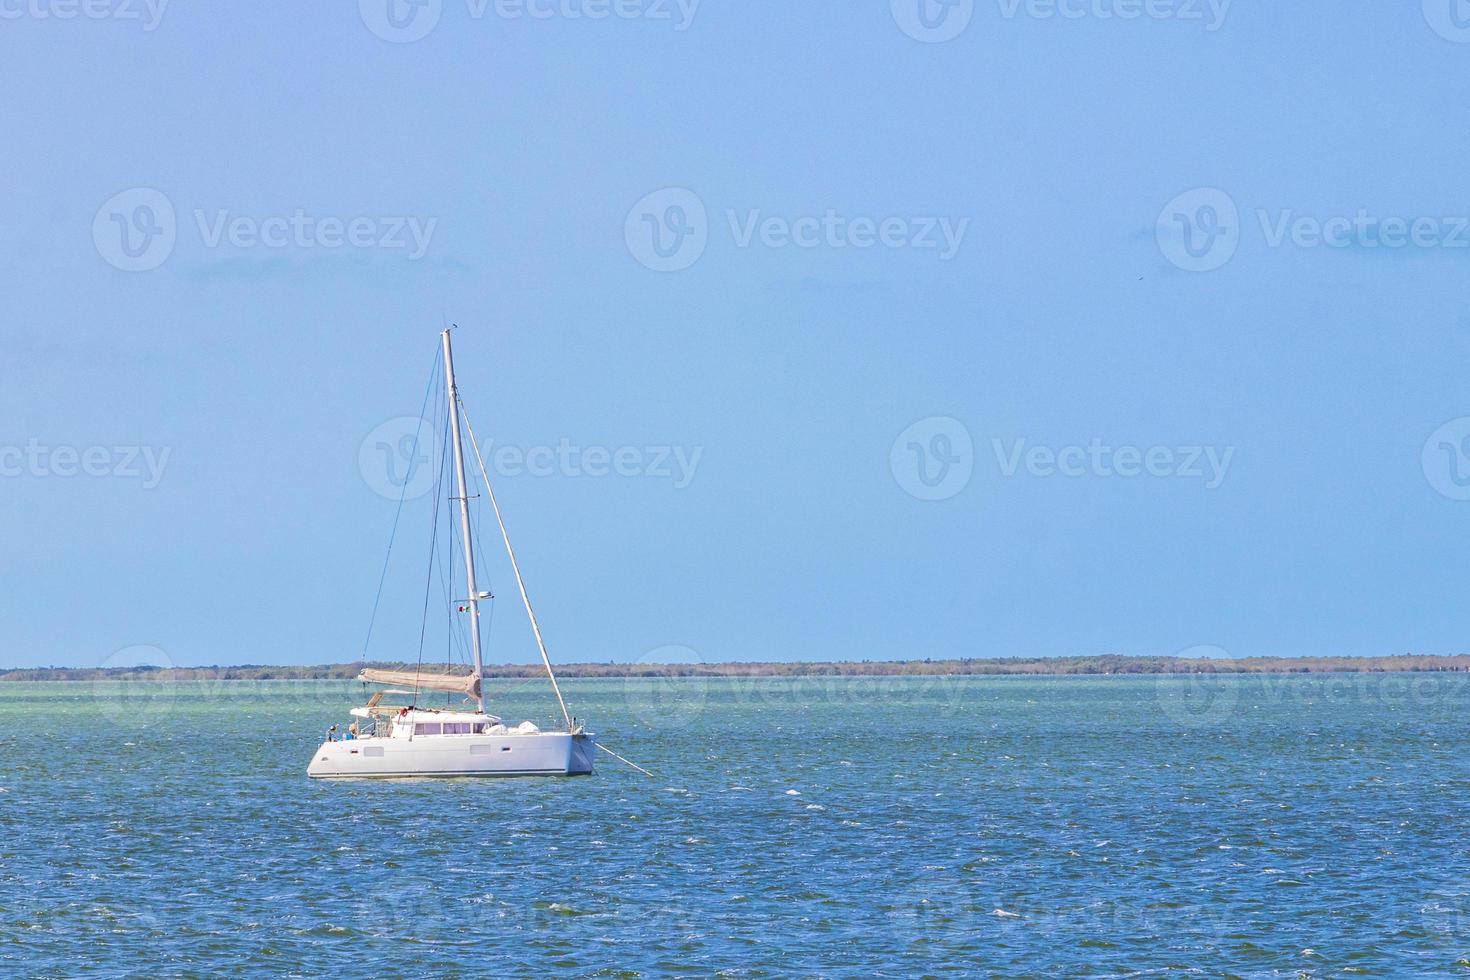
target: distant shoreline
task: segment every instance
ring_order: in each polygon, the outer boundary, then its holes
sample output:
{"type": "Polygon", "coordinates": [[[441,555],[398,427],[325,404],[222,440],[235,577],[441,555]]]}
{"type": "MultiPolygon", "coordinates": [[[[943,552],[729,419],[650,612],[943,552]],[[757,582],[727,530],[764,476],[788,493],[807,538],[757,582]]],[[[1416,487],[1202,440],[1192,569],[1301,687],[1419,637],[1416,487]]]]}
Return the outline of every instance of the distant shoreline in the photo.
{"type": "MultiPolygon", "coordinates": [[[[558,675],[567,678],[710,677],[914,676],[975,676],[1028,675],[1032,676],[1141,675],[1219,673],[1243,674],[1280,673],[1409,673],[1470,671],[1470,655],[1402,655],[1379,657],[1196,659],[1115,655],[1083,657],[883,661],[656,664],[581,663],[556,666],[558,675]]],[[[185,668],[145,667],[88,668],[0,668],[0,682],[35,681],[152,680],[163,681],[216,680],[353,680],[364,666],[391,669],[413,669],[413,664],[383,662],[357,662],[331,665],[297,666],[240,665],[185,668]]],[[[486,668],[486,678],[522,678],[542,675],[540,665],[493,665],[486,668]]],[[[424,666],[425,671],[443,671],[442,666],[424,666]]]]}

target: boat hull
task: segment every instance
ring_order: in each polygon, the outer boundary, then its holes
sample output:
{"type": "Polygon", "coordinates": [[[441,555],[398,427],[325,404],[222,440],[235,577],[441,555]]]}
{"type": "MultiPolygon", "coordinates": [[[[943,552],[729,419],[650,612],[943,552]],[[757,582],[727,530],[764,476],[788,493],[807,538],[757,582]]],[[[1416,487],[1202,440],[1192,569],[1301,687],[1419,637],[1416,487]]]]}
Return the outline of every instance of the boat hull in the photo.
{"type": "Polygon", "coordinates": [[[537,733],[533,734],[431,736],[388,738],[371,738],[323,743],[313,756],[307,775],[320,779],[555,776],[592,774],[595,751],[595,737],[589,734],[537,733]]]}

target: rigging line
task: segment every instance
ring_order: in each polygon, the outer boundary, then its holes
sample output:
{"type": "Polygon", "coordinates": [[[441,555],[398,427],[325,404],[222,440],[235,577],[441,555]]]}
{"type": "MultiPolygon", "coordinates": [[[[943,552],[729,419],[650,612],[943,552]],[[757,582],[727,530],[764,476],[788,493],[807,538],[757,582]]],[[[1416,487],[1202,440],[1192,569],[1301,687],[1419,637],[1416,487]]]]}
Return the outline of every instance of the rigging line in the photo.
{"type": "Polygon", "coordinates": [[[468,609],[467,604],[462,608],[452,594],[458,589],[455,580],[455,569],[458,565],[455,555],[458,545],[453,534],[449,535],[448,580],[444,579],[441,571],[441,589],[443,593],[446,613],[449,618],[449,625],[452,640],[451,655],[458,658],[457,662],[471,664],[472,655],[467,623],[465,616],[456,614],[462,609],[468,609]]]}
{"type": "MultiPolygon", "coordinates": [[[[406,497],[407,488],[417,456],[418,438],[423,426],[418,426],[415,430],[413,443],[409,459],[409,470],[403,479],[392,525],[388,547],[377,591],[370,616],[370,620],[363,648],[363,659],[366,660],[377,613],[383,592],[392,549],[406,497]]],[[[437,356],[432,364],[429,382],[426,387],[419,418],[422,420],[438,376],[437,356]]]]}
{"type": "Polygon", "coordinates": [[[462,399],[455,405],[451,399],[451,411],[458,410],[463,418],[483,480],[486,492],[495,514],[519,588],[547,674],[565,718],[569,733],[574,733],[572,721],[554,673],[514,552],[475,437],[467,412],[463,410],[462,399]]]}
{"type": "MultiPolygon", "coordinates": [[[[458,547],[458,536],[450,532],[445,535],[449,552],[447,565],[441,552],[438,576],[446,621],[446,670],[451,671],[458,664],[465,664],[473,674],[471,650],[464,616],[456,614],[464,608],[452,595],[456,587],[454,579],[457,564],[454,556],[458,547]],[[447,579],[445,573],[446,566],[448,571],[447,579]]],[[[445,499],[454,499],[452,490],[446,485],[444,492],[445,499]]],[[[446,695],[446,706],[452,701],[452,695],[446,695]]],[[[445,482],[449,483],[447,463],[445,482]]],[[[446,511],[446,522],[450,518],[446,511]]]]}
{"type": "Polygon", "coordinates": [[[465,640],[459,627],[459,622],[455,615],[455,603],[452,597],[452,586],[454,551],[454,535],[446,535],[450,552],[448,559],[448,565],[451,569],[449,581],[445,577],[445,559],[442,554],[438,554],[435,568],[437,573],[446,621],[446,664],[451,665],[455,662],[454,655],[457,646],[460,653],[465,654],[465,640]]]}
{"type": "MultiPolygon", "coordinates": [[[[415,673],[414,694],[414,706],[416,706],[419,692],[419,676],[422,670],[423,654],[428,617],[429,599],[434,576],[435,559],[437,555],[437,538],[439,506],[441,495],[438,491],[446,468],[441,463],[439,470],[440,479],[436,480],[433,508],[431,543],[424,598],[418,654],[418,660],[415,673]]],[[[444,460],[447,454],[441,441],[440,461],[444,460]]]]}
{"type": "MultiPolygon", "coordinates": [[[[451,596],[454,538],[453,533],[446,533],[449,551],[449,582],[446,582],[444,557],[436,545],[435,556],[435,570],[440,590],[445,629],[445,659],[446,673],[452,668],[455,662],[455,648],[456,640],[462,642],[451,596]]],[[[443,498],[450,492],[446,486],[441,486],[435,490],[443,498]]],[[[446,692],[446,707],[451,703],[452,695],[446,692]]]]}

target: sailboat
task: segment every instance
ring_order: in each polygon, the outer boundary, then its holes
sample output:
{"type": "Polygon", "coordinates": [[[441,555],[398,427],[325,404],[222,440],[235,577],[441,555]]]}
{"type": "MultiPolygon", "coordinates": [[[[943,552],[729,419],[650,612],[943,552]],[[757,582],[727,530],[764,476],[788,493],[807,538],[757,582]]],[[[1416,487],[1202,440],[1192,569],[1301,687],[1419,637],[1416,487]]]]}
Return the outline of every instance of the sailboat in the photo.
{"type": "Polygon", "coordinates": [[[562,775],[591,774],[597,742],[570,714],[557,680],[482,458],[456,386],[450,329],[442,333],[443,362],[468,598],[463,607],[468,613],[473,663],[470,675],[414,670],[362,669],[358,680],[382,688],[349,714],[358,720],[340,738],[331,733],[314,754],[307,770],[312,779],[562,775]],[[492,597],[478,589],[461,421],[468,432],[485,489],[496,518],[545,669],[565,723],[564,730],[544,731],[529,720],[513,727],[487,710],[480,625],[480,603],[492,597]],[[438,709],[418,705],[422,691],[462,695],[468,707],[438,709]],[[409,696],[407,704],[390,700],[409,696]]]}

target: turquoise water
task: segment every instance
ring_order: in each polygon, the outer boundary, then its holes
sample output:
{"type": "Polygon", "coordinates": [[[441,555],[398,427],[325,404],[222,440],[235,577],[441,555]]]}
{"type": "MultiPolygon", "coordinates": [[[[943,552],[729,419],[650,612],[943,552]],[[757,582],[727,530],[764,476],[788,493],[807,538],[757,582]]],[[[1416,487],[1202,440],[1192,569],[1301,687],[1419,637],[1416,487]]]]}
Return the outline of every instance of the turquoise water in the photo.
{"type": "MultiPolygon", "coordinates": [[[[836,976],[1233,974],[1243,976],[1426,975],[1470,969],[1466,728],[1470,675],[1439,674],[1172,678],[959,678],[567,682],[568,698],[611,746],[658,774],[650,780],[609,759],[593,778],[314,783],[303,772],[322,730],[361,698],[358,685],[342,683],[0,684],[0,970],[18,975],[400,974],[836,976]]],[[[544,687],[520,684],[495,702],[506,718],[551,721],[544,687]]]]}

